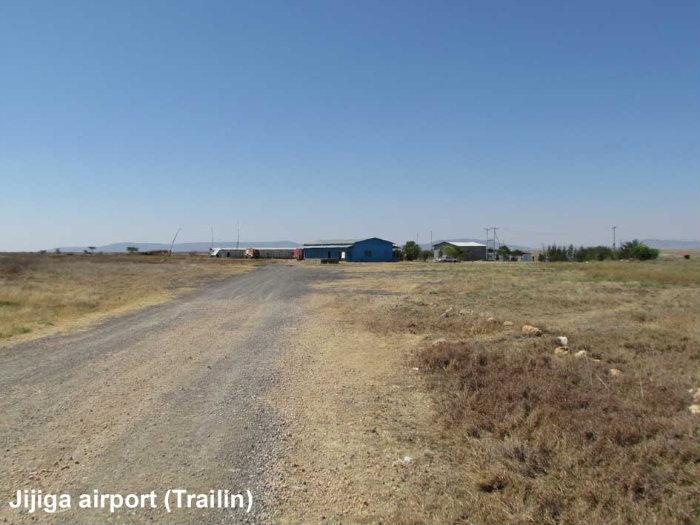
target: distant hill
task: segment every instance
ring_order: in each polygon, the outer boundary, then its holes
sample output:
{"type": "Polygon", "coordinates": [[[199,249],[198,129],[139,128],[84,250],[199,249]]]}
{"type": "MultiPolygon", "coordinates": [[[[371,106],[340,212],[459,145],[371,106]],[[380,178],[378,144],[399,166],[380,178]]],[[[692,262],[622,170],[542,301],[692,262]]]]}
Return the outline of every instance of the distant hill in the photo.
{"type": "MultiPolygon", "coordinates": [[[[151,243],[121,242],[96,247],[96,252],[114,253],[126,252],[126,248],[130,246],[138,247],[139,252],[159,250],[170,250],[170,244],[160,243],[151,243]]],[[[238,243],[241,248],[249,247],[266,248],[278,248],[297,247],[302,245],[292,241],[281,240],[283,241],[241,241],[238,243]]],[[[211,242],[188,242],[186,243],[176,243],[173,248],[173,252],[208,252],[211,246],[211,242]]],[[[87,246],[73,246],[71,247],[58,247],[60,251],[66,253],[80,253],[88,249],[87,246]]],[[[215,241],[214,247],[236,247],[236,241],[215,241]]]]}
{"type": "Polygon", "coordinates": [[[644,239],[641,241],[652,247],[660,249],[684,249],[695,250],[700,249],[700,241],[696,240],[674,240],[652,239],[644,239]]]}

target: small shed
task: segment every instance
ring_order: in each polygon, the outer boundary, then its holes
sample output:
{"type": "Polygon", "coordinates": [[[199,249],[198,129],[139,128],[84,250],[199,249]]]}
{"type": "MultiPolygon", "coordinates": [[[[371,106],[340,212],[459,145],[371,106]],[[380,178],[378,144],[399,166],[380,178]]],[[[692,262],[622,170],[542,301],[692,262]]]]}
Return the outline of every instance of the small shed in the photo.
{"type": "Polygon", "coordinates": [[[352,262],[388,262],[394,260],[394,246],[392,242],[374,237],[372,238],[357,240],[321,240],[305,243],[303,248],[305,259],[333,259],[352,262]]]}

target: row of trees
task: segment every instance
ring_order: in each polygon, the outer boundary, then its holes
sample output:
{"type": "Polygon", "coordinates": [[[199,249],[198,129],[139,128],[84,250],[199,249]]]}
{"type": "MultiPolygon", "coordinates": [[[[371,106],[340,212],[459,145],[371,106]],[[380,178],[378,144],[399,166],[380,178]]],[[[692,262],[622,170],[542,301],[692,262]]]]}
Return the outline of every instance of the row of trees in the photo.
{"type": "MultiPolygon", "coordinates": [[[[572,244],[568,246],[548,245],[538,256],[538,261],[561,262],[573,262],[598,261],[624,259],[649,260],[658,258],[659,250],[651,247],[636,239],[625,243],[618,249],[613,249],[607,246],[576,247],[572,244]]],[[[424,250],[414,241],[408,241],[402,248],[402,258],[407,261],[427,260],[433,257],[433,252],[429,250],[424,250]]],[[[507,260],[511,257],[517,257],[523,255],[522,251],[509,249],[507,245],[502,245],[496,251],[500,258],[507,260]]],[[[450,246],[445,246],[442,251],[448,256],[458,258],[462,253],[458,248],[450,246]]]]}
{"type": "Polygon", "coordinates": [[[568,247],[555,245],[548,246],[538,255],[538,260],[542,261],[557,262],[568,262],[573,261],[580,262],[625,259],[649,260],[658,258],[659,250],[651,247],[635,239],[635,240],[622,244],[620,248],[615,250],[607,246],[577,247],[570,245],[568,247]]]}

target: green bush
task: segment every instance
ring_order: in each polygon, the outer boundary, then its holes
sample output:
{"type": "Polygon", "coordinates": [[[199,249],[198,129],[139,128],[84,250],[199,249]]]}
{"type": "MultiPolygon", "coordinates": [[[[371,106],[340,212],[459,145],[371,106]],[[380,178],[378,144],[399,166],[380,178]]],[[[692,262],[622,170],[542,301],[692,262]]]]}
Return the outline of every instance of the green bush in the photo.
{"type": "Polygon", "coordinates": [[[648,246],[645,244],[635,239],[635,240],[625,243],[620,247],[619,254],[620,258],[629,259],[647,260],[656,259],[659,255],[659,250],[648,246]]]}
{"type": "Polygon", "coordinates": [[[450,257],[457,259],[462,259],[464,255],[462,251],[459,247],[447,244],[442,247],[441,250],[445,256],[450,257]]]}
{"type": "Polygon", "coordinates": [[[622,245],[620,249],[616,251],[608,246],[600,246],[585,247],[583,246],[576,248],[572,245],[565,247],[554,244],[546,247],[538,256],[538,260],[545,260],[551,262],[561,262],[574,261],[578,262],[611,260],[620,259],[632,259],[645,260],[656,259],[659,254],[659,250],[652,248],[637,240],[633,240],[622,245]]]}
{"type": "Polygon", "coordinates": [[[412,241],[408,241],[404,246],[402,252],[403,250],[403,255],[405,260],[410,261],[414,261],[420,256],[421,252],[421,248],[416,242],[412,241]]]}
{"type": "Polygon", "coordinates": [[[602,261],[610,259],[611,260],[616,258],[616,253],[612,248],[605,246],[595,246],[591,247],[581,247],[575,250],[573,255],[574,259],[579,262],[592,261],[602,261]]]}

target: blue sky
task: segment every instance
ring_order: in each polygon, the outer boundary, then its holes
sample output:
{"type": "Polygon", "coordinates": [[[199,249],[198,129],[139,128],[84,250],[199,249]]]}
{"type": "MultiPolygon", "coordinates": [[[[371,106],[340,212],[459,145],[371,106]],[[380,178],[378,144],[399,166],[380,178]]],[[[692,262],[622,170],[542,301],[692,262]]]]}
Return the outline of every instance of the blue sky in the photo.
{"type": "Polygon", "coordinates": [[[173,2],[28,2],[0,1],[0,250],[23,250],[124,241],[168,242],[177,227],[182,227],[181,240],[208,240],[210,225],[219,239],[235,239],[236,222],[242,222],[242,239],[263,240],[379,236],[398,242],[417,238],[484,237],[483,227],[497,225],[503,241],[534,246],[544,242],[608,243],[615,223],[620,237],[699,238],[700,224],[700,3],[627,1],[535,2],[173,2]]]}

